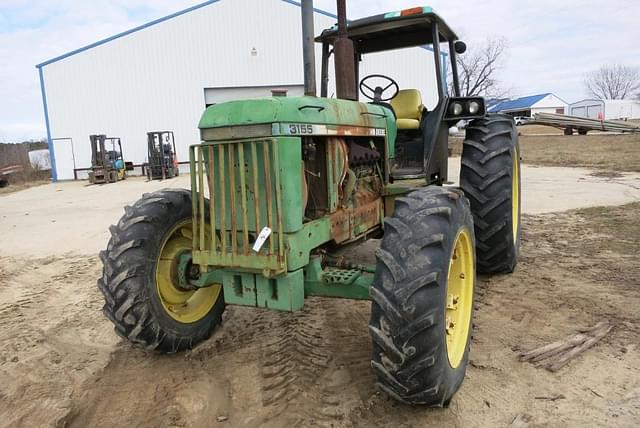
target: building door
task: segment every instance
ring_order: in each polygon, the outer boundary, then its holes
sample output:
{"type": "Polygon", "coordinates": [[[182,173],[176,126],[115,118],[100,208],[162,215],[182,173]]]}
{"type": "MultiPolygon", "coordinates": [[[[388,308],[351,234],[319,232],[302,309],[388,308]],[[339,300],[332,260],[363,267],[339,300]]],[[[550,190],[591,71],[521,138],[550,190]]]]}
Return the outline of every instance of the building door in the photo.
{"type": "Polygon", "coordinates": [[[74,178],[75,160],[73,142],[71,138],[54,138],[52,141],[55,159],[55,168],[58,180],[73,180],[74,178]]]}
{"type": "Polygon", "coordinates": [[[594,119],[599,119],[602,115],[603,117],[603,110],[601,105],[593,105],[587,107],[587,113],[586,117],[594,119]]]}
{"type": "Polygon", "coordinates": [[[208,106],[223,102],[235,100],[270,97],[272,89],[283,89],[287,90],[287,96],[302,96],[304,93],[304,85],[273,85],[270,86],[236,87],[204,88],[205,105],[208,106]]]}
{"type": "Polygon", "coordinates": [[[587,117],[586,108],[585,106],[581,106],[579,107],[575,107],[571,108],[571,112],[570,114],[577,117],[587,117]]]}

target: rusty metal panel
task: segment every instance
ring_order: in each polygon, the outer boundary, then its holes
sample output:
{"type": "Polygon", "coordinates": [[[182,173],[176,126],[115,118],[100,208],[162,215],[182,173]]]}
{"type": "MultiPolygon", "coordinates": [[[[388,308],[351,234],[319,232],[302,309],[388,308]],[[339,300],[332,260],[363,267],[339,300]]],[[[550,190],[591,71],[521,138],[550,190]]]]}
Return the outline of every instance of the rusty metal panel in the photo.
{"type": "Polygon", "coordinates": [[[356,208],[352,207],[341,209],[331,215],[331,235],[336,243],[346,242],[357,238],[380,224],[383,212],[383,206],[382,199],[378,198],[362,205],[356,208]]]}
{"type": "Polygon", "coordinates": [[[350,210],[346,209],[347,210],[340,210],[330,215],[331,221],[331,235],[335,242],[338,243],[344,242],[349,240],[351,236],[351,227],[350,210]]]}

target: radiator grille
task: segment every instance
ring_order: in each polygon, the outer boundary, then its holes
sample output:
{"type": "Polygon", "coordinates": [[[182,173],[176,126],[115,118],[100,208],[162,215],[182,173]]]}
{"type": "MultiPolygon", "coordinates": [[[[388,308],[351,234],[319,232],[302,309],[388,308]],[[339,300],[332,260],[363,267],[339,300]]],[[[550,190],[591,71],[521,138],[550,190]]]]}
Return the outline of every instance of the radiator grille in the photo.
{"type": "Polygon", "coordinates": [[[271,276],[284,272],[286,268],[282,227],[280,171],[277,141],[273,139],[206,143],[190,146],[193,216],[193,262],[203,265],[258,271],[271,276]],[[259,233],[266,225],[273,232],[258,252],[254,251],[252,247],[259,233]]]}

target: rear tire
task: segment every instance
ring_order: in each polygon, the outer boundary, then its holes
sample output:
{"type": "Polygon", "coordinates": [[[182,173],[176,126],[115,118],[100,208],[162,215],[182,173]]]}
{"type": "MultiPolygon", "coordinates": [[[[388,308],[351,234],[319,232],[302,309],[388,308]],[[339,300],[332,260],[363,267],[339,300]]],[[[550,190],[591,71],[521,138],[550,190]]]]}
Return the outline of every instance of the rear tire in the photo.
{"type": "Polygon", "coordinates": [[[192,213],[191,192],[185,189],[165,189],[145,195],[132,206],[125,208],[125,213],[116,226],[110,226],[111,237],[106,250],[99,254],[103,264],[103,275],[96,284],[105,296],[104,315],[114,323],[116,334],[150,350],[172,353],[191,348],[209,337],[216,326],[220,324],[225,305],[221,286],[217,285],[193,291],[175,288],[165,293],[171,297],[172,303],[167,303],[168,297],[162,295],[163,290],[176,282],[172,275],[162,275],[161,272],[175,272],[177,268],[172,259],[167,262],[167,254],[182,254],[191,250],[191,239],[182,234],[189,232],[192,213]],[[191,304],[191,297],[197,298],[191,304]],[[194,313],[188,312],[193,307],[194,313]]]}
{"type": "Polygon", "coordinates": [[[468,128],[463,146],[460,177],[461,188],[470,200],[476,234],[477,272],[486,273],[511,272],[515,269],[519,257],[521,216],[519,143],[517,131],[512,118],[508,115],[496,114],[472,122],[468,128]]]}
{"type": "Polygon", "coordinates": [[[461,191],[432,186],[418,190],[396,200],[395,211],[392,217],[385,219],[385,234],[377,254],[377,266],[373,284],[370,290],[372,301],[372,314],[369,327],[373,343],[372,366],[378,378],[378,386],[390,396],[399,401],[415,405],[446,406],[463,381],[468,360],[473,309],[474,260],[473,221],[468,202],[461,191]],[[457,285],[461,288],[454,307],[449,307],[449,298],[453,298],[457,285]],[[458,253],[458,244],[465,240],[465,250],[458,253]],[[463,270],[455,270],[460,261],[467,267],[463,270]],[[449,324],[454,319],[456,326],[449,324]]]}

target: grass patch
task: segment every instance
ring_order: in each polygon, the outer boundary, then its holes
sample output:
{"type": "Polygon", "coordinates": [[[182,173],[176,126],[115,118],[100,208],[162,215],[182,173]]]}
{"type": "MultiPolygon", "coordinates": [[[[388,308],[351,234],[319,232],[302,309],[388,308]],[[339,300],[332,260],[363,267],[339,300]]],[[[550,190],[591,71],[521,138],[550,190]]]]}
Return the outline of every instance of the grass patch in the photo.
{"type": "MultiPolygon", "coordinates": [[[[555,135],[521,135],[519,139],[523,163],[544,166],[582,167],[617,172],[640,172],[640,134],[626,134],[620,135],[602,134],[600,135],[573,136],[555,135]]],[[[462,149],[462,138],[451,138],[452,156],[460,156],[462,149]]]]}
{"type": "Polygon", "coordinates": [[[591,251],[595,254],[607,251],[622,254],[640,254],[640,233],[638,233],[638,218],[640,218],[640,201],[625,205],[609,207],[593,207],[576,210],[576,214],[582,218],[581,227],[586,229],[584,234],[586,239],[581,240],[581,244],[585,246],[585,250],[591,251]],[[605,239],[598,238],[606,235],[605,239]]]}

